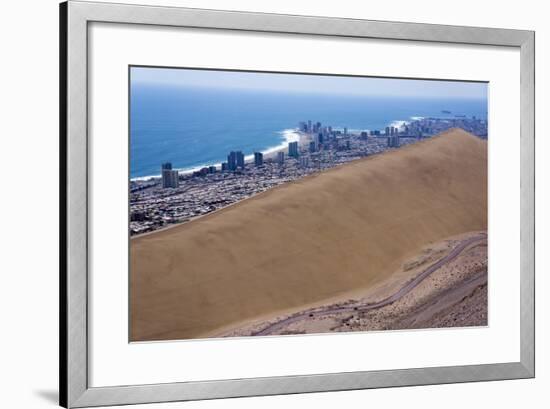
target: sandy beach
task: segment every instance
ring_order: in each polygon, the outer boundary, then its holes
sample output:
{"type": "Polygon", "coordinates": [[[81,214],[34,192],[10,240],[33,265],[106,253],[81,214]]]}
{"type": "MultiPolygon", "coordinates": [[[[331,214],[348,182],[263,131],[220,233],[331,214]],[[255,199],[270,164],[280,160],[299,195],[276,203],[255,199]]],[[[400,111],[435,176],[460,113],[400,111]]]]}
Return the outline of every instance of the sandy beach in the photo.
{"type": "MultiPolygon", "coordinates": [[[[312,135],[307,133],[302,132],[297,130],[293,130],[292,133],[297,136],[297,141],[300,147],[307,147],[312,139],[312,135]]],[[[288,137],[284,144],[276,149],[264,153],[264,159],[269,159],[267,158],[275,159],[278,152],[284,152],[286,156],[288,153],[288,137]]],[[[247,158],[248,161],[253,162],[253,157],[249,158],[251,159],[247,158]]],[[[289,132],[290,130],[285,131],[289,132]]]]}
{"type": "Polygon", "coordinates": [[[384,282],[428,245],[465,233],[487,230],[487,142],[456,129],[419,143],[363,159],[279,186],[181,226],[133,238],[130,245],[130,340],[135,341],[200,338],[222,333],[222,329],[241,328],[251,322],[264,321],[349,297],[350,292],[363,292],[384,282]]]}

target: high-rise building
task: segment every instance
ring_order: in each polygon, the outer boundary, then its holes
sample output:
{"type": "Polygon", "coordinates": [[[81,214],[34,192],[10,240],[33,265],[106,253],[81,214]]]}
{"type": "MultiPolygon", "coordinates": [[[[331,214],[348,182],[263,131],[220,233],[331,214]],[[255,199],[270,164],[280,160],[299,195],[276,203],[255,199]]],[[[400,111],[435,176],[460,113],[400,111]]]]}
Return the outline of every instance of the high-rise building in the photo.
{"type": "Polygon", "coordinates": [[[281,165],[284,164],[285,156],[284,152],[278,152],[277,155],[277,163],[281,165]]]}
{"type": "Polygon", "coordinates": [[[344,127],[344,136],[347,136],[348,131],[347,127],[344,127]]]}
{"type": "Polygon", "coordinates": [[[296,158],[299,156],[298,143],[299,142],[290,142],[288,145],[288,154],[290,157],[294,157],[296,158]]]}
{"type": "Polygon", "coordinates": [[[233,171],[234,171],[239,167],[243,169],[245,164],[244,158],[244,154],[240,151],[231,151],[227,158],[228,170],[233,171]]]}
{"type": "Polygon", "coordinates": [[[311,120],[308,120],[307,127],[308,125],[308,132],[311,132],[312,130],[312,125],[311,120]]]}
{"type": "Polygon", "coordinates": [[[237,166],[237,154],[235,151],[231,151],[227,158],[227,160],[228,170],[232,171],[236,170],[237,166]]]}
{"type": "Polygon", "coordinates": [[[310,167],[309,166],[309,157],[305,156],[301,157],[300,158],[300,166],[304,168],[310,167]]]}
{"type": "Polygon", "coordinates": [[[313,139],[315,143],[317,149],[318,149],[321,142],[321,141],[318,134],[316,134],[315,136],[314,134],[314,139],[313,139]]]}
{"type": "Polygon", "coordinates": [[[227,162],[223,162],[221,165],[221,171],[223,172],[228,170],[228,164],[227,162]]]}
{"type": "Polygon", "coordinates": [[[241,151],[237,151],[236,154],[236,161],[237,167],[239,167],[242,169],[244,169],[245,165],[245,161],[243,152],[241,151]]]}
{"type": "Polygon", "coordinates": [[[309,152],[312,153],[316,152],[317,150],[317,146],[315,141],[311,141],[309,145],[309,152]]]}
{"type": "Polygon", "coordinates": [[[254,152],[254,162],[256,167],[262,166],[263,164],[263,154],[260,152],[254,152]]]}
{"type": "Polygon", "coordinates": [[[179,187],[179,175],[177,170],[173,170],[171,163],[167,162],[162,164],[161,172],[162,178],[162,188],[175,188],[179,187]]]}
{"type": "Polygon", "coordinates": [[[400,146],[399,137],[398,135],[392,135],[387,138],[387,146],[390,147],[398,147],[400,146]]]}

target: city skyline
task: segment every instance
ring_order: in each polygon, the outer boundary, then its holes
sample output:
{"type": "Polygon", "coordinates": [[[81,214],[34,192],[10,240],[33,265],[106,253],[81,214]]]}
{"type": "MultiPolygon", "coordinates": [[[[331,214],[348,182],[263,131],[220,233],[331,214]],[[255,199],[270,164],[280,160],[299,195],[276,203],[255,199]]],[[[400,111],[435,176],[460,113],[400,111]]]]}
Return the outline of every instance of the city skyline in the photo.
{"type": "Polygon", "coordinates": [[[242,150],[234,149],[227,152],[226,161],[199,167],[192,171],[178,171],[169,160],[162,162],[160,179],[153,176],[145,180],[131,180],[130,190],[135,196],[131,201],[131,234],[139,234],[161,228],[167,224],[184,222],[213,211],[277,185],[368,156],[409,145],[459,127],[482,139],[487,139],[487,122],[481,119],[461,117],[452,119],[425,118],[412,121],[400,127],[392,126],[370,131],[355,131],[347,128],[337,129],[330,125],[311,119],[300,121],[296,130],[299,141],[289,141],[276,151],[265,154],[255,150],[252,155],[246,155],[242,150]],[[169,208],[165,199],[159,200],[159,195],[171,198],[169,208]]]}
{"type": "Polygon", "coordinates": [[[213,70],[199,69],[149,67],[131,67],[131,85],[144,84],[175,87],[216,89],[264,92],[288,92],[320,94],[350,95],[357,96],[435,98],[449,98],[487,100],[488,96],[488,83],[484,82],[454,81],[445,80],[390,78],[324,75],[320,74],[306,74],[213,70]]]}

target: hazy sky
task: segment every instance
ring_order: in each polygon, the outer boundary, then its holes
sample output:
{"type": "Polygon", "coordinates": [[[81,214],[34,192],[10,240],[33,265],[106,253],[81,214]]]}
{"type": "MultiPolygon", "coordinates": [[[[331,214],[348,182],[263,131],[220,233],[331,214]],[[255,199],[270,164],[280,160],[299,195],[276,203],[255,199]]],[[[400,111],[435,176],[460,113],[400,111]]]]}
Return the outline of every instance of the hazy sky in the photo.
{"type": "Polygon", "coordinates": [[[309,93],[400,96],[487,99],[487,83],[394,79],[355,77],[345,77],[312,75],[259,73],[161,68],[132,67],[131,74],[132,83],[147,83],[187,87],[200,87],[266,91],[305,92],[309,93]]]}

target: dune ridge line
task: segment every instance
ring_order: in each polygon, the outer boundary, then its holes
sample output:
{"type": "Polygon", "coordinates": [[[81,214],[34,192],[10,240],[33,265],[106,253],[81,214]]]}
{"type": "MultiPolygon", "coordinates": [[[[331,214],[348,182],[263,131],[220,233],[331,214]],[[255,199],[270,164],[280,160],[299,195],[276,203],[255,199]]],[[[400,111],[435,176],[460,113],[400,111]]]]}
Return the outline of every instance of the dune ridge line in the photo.
{"type": "Polygon", "coordinates": [[[453,235],[487,228],[487,142],[459,129],[452,129],[430,139],[392,151],[360,160],[280,186],[186,224],[131,239],[130,246],[130,336],[131,341],[198,338],[221,327],[262,316],[299,309],[357,288],[366,288],[382,280],[398,268],[405,259],[430,243],[453,235]]]}

